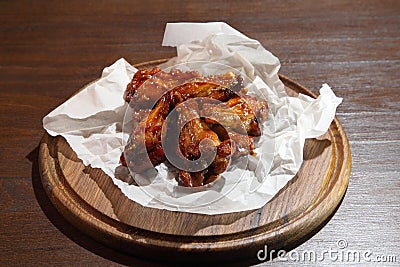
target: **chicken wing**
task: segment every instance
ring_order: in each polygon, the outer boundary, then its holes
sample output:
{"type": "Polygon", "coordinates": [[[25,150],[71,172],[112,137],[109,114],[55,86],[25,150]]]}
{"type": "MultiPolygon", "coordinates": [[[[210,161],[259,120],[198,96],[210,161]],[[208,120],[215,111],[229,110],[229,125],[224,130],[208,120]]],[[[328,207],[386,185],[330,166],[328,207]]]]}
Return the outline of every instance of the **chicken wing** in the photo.
{"type": "Polygon", "coordinates": [[[231,147],[229,140],[222,142],[218,145],[216,155],[214,160],[211,165],[207,168],[201,171],[195,172],[190,172],[183,170],[179,170],[179,176],[175,179],[177,179],[179,185],[187,187],[193,187],[205,185],[214,181],[218,179],[222,173],[226,170],[230,163],[231,147]]]}
{"type": "Polygon", "coordinates": [[[229,129],[228,130],[219,124],[208,124],[208,127],[217,134],[221,141],[230,140],[232,149],[232,158],[236,159],[241,156],[250,155],[255,155],[254,148],[254,139],[252,136],[248,136],[247,134],[243,135],[229,129]]]}
{"type": "Polygon", "coordinates": [[[225,171],[229,164],[231,151],[230,142],[221,142],[217,134],[209,128],[205,122],[200,118],[196,111],[197,107],[195,102],[189,108],[185,103],[176,108],[179,114],[178,125],[181,129],[179,137],[179,150],[186,159],[193,162],[197,160],[204,166],[203,170],[192,172],[181,170],[177,178],[178,184],[185,186],[200,186],[208,183],[218,178],[218,175],[225,171]],[[216,153],[214,158],[210,159],[211,154],[213,156],[215,155],[209,152],[216,148],[216,153]]]}
{"type": "Polygon", "coordinates": [[[165,155],[161,143],[161,136],[163,124],[170,111],[173,109],[178,102],[182,101],[179,95],[173,91],[169,91],[161,97],[161,98],[145,119],[134,128],[126,146],[124,151],[125,159],[120,161],[124,163],[134,171],[139,173],[159,164],[165,160],[165,155]],[[148,164],[147,156],[148,156],[152,164],[148,164]]]}
{"type": "MultiPolygon", "coordinates": [[[[136,72],[131,81],[127,86],[124,97],[126,102],[130,104],[131,100],[136,105],[142,108],[151,108],[160,98],[166,92],[184,84],[188,85],[194,82],[202,82],[210,84],[217,85],[221,87],[228,88],[232,91],[244,90],[243,79],[239,76],[237,76],[231,72],[228,72],[222,75],[215,75],[204,77],[197,71],[193,71],[183,72],[177,69],[173,69],[169,72],[162,71],[158,68],[154,68],[151,70],[140,70],[136,72]]],[[[194,90],[198,87],[202,87],[204,89],[201,84],[194,84],[191,86],[184,86],[180,89],[190,95],[191,93],[187,91],[194,90]]],[[[217,97],[216,91],[210,93],[217,97]]],[[[201,91],[206,95],[206,90],[201,91]]]]}
{"type": "Polygon", "coordinates": [[[257,118],[261,116],[266,116],[265,113],[268,107],[266,101],[258,101],[249,96],[241,97],[236,95],[235,97],[230,99],[225,103],[218,105],[207,103],[203,104],[204,116],[206,119],[207,123],[214,124],[221,124],[225,127],[227,127],[241,134],[247,134],[253,136],[261,136],[261,130],[257,118]],[[236,118],[239,117],[239,120],[236,118]]]}

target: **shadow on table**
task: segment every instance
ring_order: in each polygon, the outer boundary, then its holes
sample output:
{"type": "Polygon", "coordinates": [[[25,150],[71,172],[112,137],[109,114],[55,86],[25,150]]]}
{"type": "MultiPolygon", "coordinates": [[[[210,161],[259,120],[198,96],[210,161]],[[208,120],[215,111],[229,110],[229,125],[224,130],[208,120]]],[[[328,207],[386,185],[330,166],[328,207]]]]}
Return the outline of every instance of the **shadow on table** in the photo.
{"type": "Polygon", "coordinates": [[[32,183],[36,199],[44,213],[53,225],[71,240],[80,246],[99,256],[111,261],[130,266],[166,266],[143,259],[139,259],[135,257],[119,252],[111,248],[104,246],[83,233],[73,226],[66,220],[62,216],[52,204],[45,191],[41,182],[38,164],[38,155],[39,147],[36,147],[27,157],[32,163],[32,183]]]}
{"type": "MultiPolygon", "coordinates": [[[[38,159],[39,153],[39,147],[36,147],[33,151],[26,156],[32,163],[32,183],[36,199],[44,213],[53,225],[72,241],[93,253],[108,260],[121,264],[131,266],[180,266],[176,263],[163,263],[135,257],[115,250],[104,245],[96,241],[80,231],[69,223],[57,210],[53,205],[47,195],[43,187],[39,171],[38,159]]],[[[280,248],[275,248],[276,251],[282,249],[288,252],[304,243],[316,234],[328,223],[342,203],[343,198],[332,214],[317,228],[306,236],[300,239],[288,246],[280,248]]],[[[257,259],[257,250],[254,253],[254,259],[250,259],[246,261],[234,262],[223,264],[219,262],[215,265],[222,266],[245,266],[263,263],[257,259]]],[[[266,262],[273,260],[267,257],[266,262]]],[[[156,254],[153,260],[157,260],[156,254]]],[[[208,263],[211,267],[214,264],[208,263]]],[[[189,264],[187,263],[181,266],[185,266],[189,264]]],[[[273,255],[276,256],[277,252],[273,255]]]]}

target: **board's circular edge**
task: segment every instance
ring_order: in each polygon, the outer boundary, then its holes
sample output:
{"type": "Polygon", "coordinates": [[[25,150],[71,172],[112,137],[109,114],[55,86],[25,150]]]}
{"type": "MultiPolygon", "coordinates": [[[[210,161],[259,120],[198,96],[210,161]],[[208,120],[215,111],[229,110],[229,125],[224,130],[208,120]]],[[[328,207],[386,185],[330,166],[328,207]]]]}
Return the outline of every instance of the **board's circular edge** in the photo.
{"type": "MultiPolygon", "coordinates": [[[[257,235],[242,237],[234,239],[211,242],[209,238],[208,241],[198,241],[199,237],[195,237],[184,247],[176,248],[176,240],[160,239],[160,235],[154,238],[146,231],[132,227],[124,228],[124,232],[117,228],[110,228],[110,226],[89,213],[89,214],[79,208],[72,200],[57,184],[52,172],[49,170],[48,161],[44,162],[40,159],[40,170],[44,187],[52,202],[63,216],[73,225],[96,240],[117,249],[133,254],[141,256],[151,257],[155,250],[161,258],[165,257],[169,259],[173,256],[180,261],[188,260],[199,253],[208,252],[208,259],[213,260],[220,260],[226,257],[233,258],[238,257],[237,250],[241,250],[240,258],[247,258],[258,251],[256,249],[262,247],[267,244],[273,249],[275,244],[279,247],[287,245],[292,237],[285,235],[284,228],[280,229],[280,236],[281,242],[270,243],[271,235],[264,233],[258,233],[257,235]],[[89,221],[83,216],[91,216],[89,221]],[[72,206],[76,206],[74,211],[70,210],[72,206]]],[[[335,205],[327,205],[332,208],[327,213],[318,213],[318,209],[311,209],[310,212],[316,214],[313,221],[323,222],[331,213],[339,203],[345,192],[345,186],[343,190],[339,191],[335,205]]],[[[300,220],[295,220],[290,224],[291,228],[299,231],[307,225],[308,230],[305,235],[315,229],[318,225],[313,225],[311,221],[305,222],[305,216],[301,216],[300,220]],[[294,222],[297,227],[292,227],[294,222]]],[[[42,143],[40,149],[42,153],[47,149],[45,143],[42,143]]],[[[327,206],[326,204],[320,202],[320,205],[327,206]]],[[[275,233],[272,238],[277,238],[275,233]]],[[[351,165],[349,160],[347,165],[351,165]]],[[[348,175],[350,170],[347,170],[348,175]]]]}
{"type": "MultiPolygon", "coordinates": [[[[243,250],[250,249],[256,254],[255,247],[259,247],[267,244],[270,237],[267,233],[256,233],[250,236],[240,236],[236,239],[218,240],[214,243],[206,242],[201,242],[198,237],[194,237],[187,245],[180,248],[176,248],[176,242],[170,242],[168,239],[160,240],[160,236],[150,242],[151,238],[148,231],[141,231],[141,229],[132,229],[133,227],[124,228],[125,232],[120,229],[114,228],[109,228],[109,225],[105,224],[94,216],[91,216],[92,220],[89,222],[82,217],[83,214],[88,215],[84,210],[80,210],[77,206],[75,212],[71,210],[71,206],[77,205],[58,187],[48,164],[53,164],[45,159],[41,156],[49,153],[48,148],[43,140],[50,137],[46,132],[41,142],[39,152],[39,168],[43,186],[51,201],[65,218],[75,226],[95,239],[110,246],[135,254],[136,249],[140,249],[140,254],[150,256],[154,248],[159,252],[160,247],[164,249],[165,256],[170,257],[175,254],[180,256],[182,253],[195,254],[205,252],[213,252],[214,256],[219,254],[224,255],[235,252],[238,248],[243,250]],[[144,252],[142,248],[148,248],[144,252]]],[[[319,213],[317,208],[309,210],[310,213],[315,213],[314,221],[322,222],[333,212],[340,202],[344,195],[349,181],[351,165],[351,157],[350,148],[346,134],[336,116],[334,122],[341,134],[344,147],[344,160],[340,175],[343,179],[343,183],[335,186],[339,186],[338,190],[334,192],[331,190],[328,194],[333,202],[328,205],[330,208],[323,213],[319,213]]],[[[289,224],[296,229],[300,229],[306,225],[310,226],[310,222],[304,221],[306,216],[300,216],[289,224]]],[[[300,88],[306,93],[315,97],[315,95],[299,84],[280,74],[281,78],[295,85],[300,88]]],[[[286,245],[285,242],[290,242],[285,234],[284,225],[280,231],[281,245],[286,245]]],[[[150,64],[158,64],[166,61],[164,60],[157,60],[143,63],[143,65],[150,64]]],[[[313,224],[306,233],[309,233],[319,225],[313,224]]],[[[327,196],[318,204],[326,206],[327,196]]]]}

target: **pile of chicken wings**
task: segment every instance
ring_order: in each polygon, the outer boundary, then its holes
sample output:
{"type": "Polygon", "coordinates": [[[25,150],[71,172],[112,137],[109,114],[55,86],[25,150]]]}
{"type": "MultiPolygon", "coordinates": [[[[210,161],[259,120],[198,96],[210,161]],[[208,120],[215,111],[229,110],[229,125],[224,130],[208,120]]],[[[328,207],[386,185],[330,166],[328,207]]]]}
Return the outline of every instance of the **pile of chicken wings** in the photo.
{"type": "Polygon", "coordinates": [[[220,75],[205,76],[196,71],[189,71],[185,72],[175,69],[165,72],[157,68],[138,70],[127,86],[124,97],[132,109],[133,129],[121,158],[122,165],[127,166],[135,173],[142,173],[167,160],[166,150],[176,153],[176,158],[183,158],[190,163],[197,163],[196,168],[181,168],[176,178],[179,185],[187,187],[195,187],[205,185],[217,180],[228,167],[231,161],[245,155],[253,154],[254,144],[254,138],[261,135],[260,123],[267,118],[268,105],[266,101],[253,98],[247,94],[242,77],[231,72],[220,75]],[[212,160],[203,160],[204,155],[213,151],[212,160]]]}

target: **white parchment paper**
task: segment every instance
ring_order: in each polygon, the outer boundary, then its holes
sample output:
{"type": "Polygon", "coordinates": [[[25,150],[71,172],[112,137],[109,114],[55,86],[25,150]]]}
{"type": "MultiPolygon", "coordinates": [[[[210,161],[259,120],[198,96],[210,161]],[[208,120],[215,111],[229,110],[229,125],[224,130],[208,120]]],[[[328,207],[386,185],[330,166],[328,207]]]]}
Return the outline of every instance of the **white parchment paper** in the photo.
{"type": "Polygon", "coordinates": [[[337,97],[327,84],[322,85],[319,98],[315,99],[302,95],[295,97],[287,97],[283,84],[278,78],[279,60],[263,47],[258,41],[251,39],[224,23],[216,22],[212,23],[168,23],[165,32],[163,45],[177,47],[177,56],[159,67],[165,68],[176,64],[197,61],[215,62],[235,68],[246,74],[253,82],[251,93],[266,96],[270,106],[270,117],[264,124],[263,134],[257,144],[257,156],[249,156],[248,169],[230,168],[215,185],[204,190],[186,192],[173,185],[164,178],[174,176],[170,166],[163,164],[157,167],[159,174],[152,184],[140,187],[123,182],[115,177],[115,170],[120,165],[119,158],[129,135],[122,133],[122,125],[127,106],[123,99],[123,93],[132,76],[137,70],[123,59],[119,59],[112,65],[104,69],[101,78],[71,98],[51,112],[43,120],[43,127],[51,136],[62,135],[85,165],[90,165],[94,168],[101,168],[128,198],[144,206],[155,208],[212,215],[256,209],[266,204],[298,172],[303,160],[303,150],[305,139],[317,137],[326,132],[342,99],[337,97]]]}

